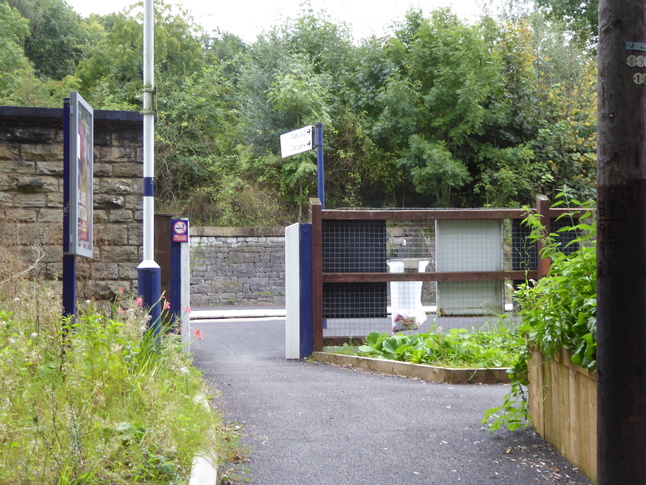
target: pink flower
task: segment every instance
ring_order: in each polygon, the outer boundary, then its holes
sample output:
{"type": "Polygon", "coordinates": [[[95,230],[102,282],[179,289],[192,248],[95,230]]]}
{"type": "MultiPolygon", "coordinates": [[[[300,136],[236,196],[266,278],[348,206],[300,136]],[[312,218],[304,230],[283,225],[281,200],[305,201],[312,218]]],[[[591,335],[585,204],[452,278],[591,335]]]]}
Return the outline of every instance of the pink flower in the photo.
{"type": "Polygon", "coordinates": [[[119,313],[122,315],[126,313],[126,311],[121,307],[119,307],[119,313]]]}
{"type": "Polygon", "coordinates": [[[198,340],[203,340],[203,334],[199,329],[195,329],[194,332],[194,333],[198,340]]]}
{"type": "Polygon", "coordinates": [[[183,307],[183,311],[187,313],[191,313],[191,308],[187,306],[188,307],[183,307]]]}
{"type": "Polygon", "coordinates": [[[143,299],[142,297],[138,297],[137,299],[136,297],[136,302],[139,307],[143,306],[143,299]]]}
{"type": "Polygon", "coordinates": [[[120,286],[119,288],[119,292],[120,294],[124,294],[125,290],[124,286],[120,286]]]}
{"type": "Polygon", "coordinates": [[[165,301],[164,305],[164,309],[166,310],[170,310],[171,306],[170,302],[169,301],[165,301]]]}

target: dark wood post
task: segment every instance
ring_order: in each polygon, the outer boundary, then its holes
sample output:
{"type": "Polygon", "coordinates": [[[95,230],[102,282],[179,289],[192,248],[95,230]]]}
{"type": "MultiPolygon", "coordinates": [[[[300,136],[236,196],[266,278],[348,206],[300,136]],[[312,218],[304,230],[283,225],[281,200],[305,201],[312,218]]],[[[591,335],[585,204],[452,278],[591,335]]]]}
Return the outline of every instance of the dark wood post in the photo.
{"type": "Polygon", "coordinates": [[[644,0],[599,0],[598,159],[597,181],[598,195],[598,243],[597,258],[598,290],[597,323],[598,353],[598,485],[646,484],[646,151],[646,71],[644,60],[646,53],[646,22],[644,0]]]}
{"type": "MultiPolygon", "coordinates": [[[[541,219],[541,222],[545,228],[546,233],[548,236],[551,232],[551,225],[550,210],[551,204],[549,198],[543,195],[538,195],[536,198],[536,210],[541,219]]],[[[549,271],[552,259],[541,257],[543,246],[542,240],[538,240],[537,244],[538,270],[538,279],[545,277],[549,271]]]]}
{"type": "Polygon", "coordinates": [[[154,242],[155,248],[154,257],[160,268],[160,277],[161,293],[166,300],[169,301],[171,284],[171,231],[172,233],[171,222],[172,216],[169,214],[154,214],[154,242]]]}
{"type": "Polygon", "coordinates": [[[313,197],[310,201],[310,221],[312,225],[312,314],[313,336],[313,351],[321,351],[323,347],[323,286],[322,273],[323,269],[322,256],[322,208],[320,200],[313,197]]]}

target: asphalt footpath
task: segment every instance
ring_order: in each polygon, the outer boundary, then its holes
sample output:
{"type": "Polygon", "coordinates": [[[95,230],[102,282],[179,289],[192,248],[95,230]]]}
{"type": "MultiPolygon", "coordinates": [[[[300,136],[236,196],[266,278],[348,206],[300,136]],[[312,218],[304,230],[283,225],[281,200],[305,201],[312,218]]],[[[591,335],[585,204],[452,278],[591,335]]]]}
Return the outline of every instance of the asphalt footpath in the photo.
{"type": "Polygon", "coordinates": [[[202,339],[191,344],[195,364],[217,391],[216,404],[231,426],[240,426],[242,442],[247,449],[242,464],[225,464],[220,470],[221,483],[271,485],[441,485],[453,484],[484,485],[517,485],[543,483],[572,484],[590,484],[589,480],[533,431],[487,433],[480,422],[486,409],[500,405],[509,385],[449,385],[389,376],[376,375],[303,360],[285,361],[284,319],[274,317],[249,319],[242,318],[192,319],[191,326],[202,333],[202,339]]]}

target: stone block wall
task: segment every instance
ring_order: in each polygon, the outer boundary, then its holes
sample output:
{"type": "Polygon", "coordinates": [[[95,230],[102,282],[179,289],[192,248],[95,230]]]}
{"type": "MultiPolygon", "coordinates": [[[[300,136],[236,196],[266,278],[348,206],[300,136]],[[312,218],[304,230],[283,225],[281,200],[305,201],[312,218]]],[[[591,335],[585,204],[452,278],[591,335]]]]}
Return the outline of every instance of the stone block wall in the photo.
{"type": "MultiPolygon", "coordinates": [[[[4,249],[17,255],[16,268],[27,267],[40,260],[31,273],[58,282],[62,276],[63,166],[63,109],[8,107],[0,107],[0,219],[3,223],[3,229],[0,233],[0,243],[4,249]]],[[[129,291],[136,291],[137,277],[137,266],[141,260],[143,187],[142,180],[142,117],[139,113],[118,111],[95,111],[94,182],[94,237],[95,259],[77,258],[79,279],[78,288],[80,297],[111,298],[122,285],[129,291]]]]}
{"type": "Polygon", "coordinates": [[[190,231],[191,235],[191,306],[196,307],[230,305],[285,305],[285,247],[284,228],[271,228],[265,229],[243,228],[192,227],[190,231]]]}
{"type": "MultiPolygon", "coordinates": [[[[0,221],[4,224],[0,234],[0,281],[28,268],[31,277],[60,284],[62,276],[63,178],[63,109],[8,107],[0,107],[0,221]]],[[[122,285],[128,293],[137,291],[137,267],[142,258],[143,187],[142,182],[142,117],[139,113],[116,111],[95,111],[94,188],[94,259],[77,257],[78,287],[79,298],[112,299],[122,285]]],[[[209,228],[191,227],[191,305],[196,306],[239,304],[284,305],[284,228],[261,230],[251,228],[209,228]]]]}

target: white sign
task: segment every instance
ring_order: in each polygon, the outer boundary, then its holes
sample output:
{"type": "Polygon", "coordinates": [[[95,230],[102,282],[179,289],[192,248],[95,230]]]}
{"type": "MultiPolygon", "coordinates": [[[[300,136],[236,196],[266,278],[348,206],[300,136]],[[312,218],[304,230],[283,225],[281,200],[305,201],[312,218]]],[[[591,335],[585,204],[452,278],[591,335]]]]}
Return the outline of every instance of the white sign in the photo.
{"type": "Polygon", "coordinates": [[[280,135],[281,153],[282,158],[284,158],[300,153],[312,150],[314,147],[313,141],[314,127],[311,125],[280,135]]]}

